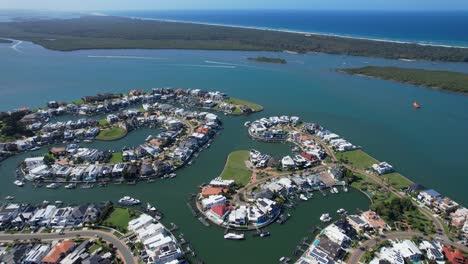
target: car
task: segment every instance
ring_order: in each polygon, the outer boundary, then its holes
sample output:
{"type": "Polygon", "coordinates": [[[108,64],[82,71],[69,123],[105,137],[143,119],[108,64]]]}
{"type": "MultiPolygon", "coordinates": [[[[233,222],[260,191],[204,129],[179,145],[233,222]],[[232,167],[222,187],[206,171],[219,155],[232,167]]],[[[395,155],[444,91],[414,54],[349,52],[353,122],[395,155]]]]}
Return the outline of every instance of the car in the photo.
{"type": "Polygon", "coordinates": [[[63,230],[59,232],[59,235],[64,235],[65,233],[63,230]]]}

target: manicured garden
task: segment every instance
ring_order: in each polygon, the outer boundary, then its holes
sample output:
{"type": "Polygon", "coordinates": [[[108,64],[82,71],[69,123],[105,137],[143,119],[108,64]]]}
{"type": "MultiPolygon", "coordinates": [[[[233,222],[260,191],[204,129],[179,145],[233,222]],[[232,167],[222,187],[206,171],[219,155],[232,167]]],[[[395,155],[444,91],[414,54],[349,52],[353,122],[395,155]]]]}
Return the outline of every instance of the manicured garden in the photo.
{"type": "Polygon", "coordinates": [[[245,163],[249,158],[249,151],[245,150],[241,150],[239,151],[235,151],[229,154],[229,155],[224,168],[220,176],[223,179],[227,179],[234,180],[238,184],[242,185],[246,185],[250,180],[252,173],[247,167],[245,163]]]}
{"type": "Polygon", "coordinates": [[[99,134],[96,137],[97,140],[101,140],[108,141],[116,140],[122,138],[126,136],[127,132],[128,131],[123,128],[119,127],[112,127],[112,128],[104,130],[101,130],[99,134]]]}

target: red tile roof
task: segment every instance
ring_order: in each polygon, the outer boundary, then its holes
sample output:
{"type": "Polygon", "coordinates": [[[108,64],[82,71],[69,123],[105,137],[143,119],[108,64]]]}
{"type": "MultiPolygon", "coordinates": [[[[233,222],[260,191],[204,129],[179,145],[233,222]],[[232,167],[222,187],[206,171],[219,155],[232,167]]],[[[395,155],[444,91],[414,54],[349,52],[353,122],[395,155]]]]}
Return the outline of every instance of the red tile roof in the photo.
{"type": "Polygon", "coordinates": [[[457,264],[468,264],[468,258],[466,258],[463,254],[460,249],[456,249],[455,251],[452,251],[452,249],[453,248],[444,246],[443,249],[443,251],[447,259],[450,263],[457,264]]]}
{"type": "Polygon", "coordinates": [[[227,190],[226,188],[216,187],[205,187],[204,189],[203,187],[201,194],[203,197],[207,197],[213,195],[218,195],[227,192],[227,190]]]}
{"type": "Polygon", "coordinates": [[[75,243],[70,241],[64,241],[54,246],[51,250],[42,260],[43,263],[58,263],[62,256],[62,253],[66,254],[67,253],[75,246],[75,243]]]}
{"type": "Polygon", "coordinates": [[[311,154],[303,152],[299,155],[306,159],[310,161],[319,159],[313,154],[311,154]]]}
{"type": "Polygon", "coordinates": [[[228,207],[224,204],[219,204],[221,205],[216,205],[212,207],[211,208],[212,211],[220,217],[224,216],[224,214],[228,211],[229,211],[230,208],[228,207]]]}

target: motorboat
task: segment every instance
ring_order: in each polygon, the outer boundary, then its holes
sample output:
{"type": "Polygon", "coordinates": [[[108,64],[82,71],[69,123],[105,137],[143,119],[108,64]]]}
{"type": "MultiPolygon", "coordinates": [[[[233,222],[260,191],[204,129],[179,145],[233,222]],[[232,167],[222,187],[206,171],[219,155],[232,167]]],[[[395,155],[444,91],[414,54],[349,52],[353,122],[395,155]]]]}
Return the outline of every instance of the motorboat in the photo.
{"type": "Polygon", "coordinates": [[[140,200],[133,198],[129,196],[124,196],[123,198],[119,199],[118,203],[122,205],[135,205],[140,204],[140,200]]]}
{"type": "Polygon", "coordinates": [[[57,183],[53,183],[46,185],[46,188],[52,189],[56,189],[59,188],[60,185],[57,183]]]}
{"type": "Polygon", "coordinates": [[[304,201],[307,201],[308,199],[304,194],[300,194],[299,198],[304,201]]]}
{"type": "Polygon", "coordinates": [[[422,107],[416,102],[413,102],[413,108],[418,109],[422,107]]]}
{"type": "Polygon", "coordinates": [[[244,123],[245,128],[246,127],[249,127],[251,123],[251,121],[248,121],[244,123]]]}
{"type": "Polygon", "coordinates": [[[31,148],[31,151],[35,151],[40,150],[40,147],[38,146],[31,148]]]}
{"type": "Polygon", "coordinates": [[[263,237],[267,237],[270,236],[270,232],[264,231],[266,232],[261,232],[259,236],[263,238],[263,237]]]}
{"type": "Polygon", "coordinates": [[[320,220],[323,222],[328,222],[332,220],[330,219],[332,219],[328,213],[325,213],[321,215],[320,220]]]}
{"type": "Polygon", "coordinates": [[[175,178],[177,176],[176,173],[171,173],[170,175],[169,173],[169,178],[175,178]]]}
{"type": "Polygon", "coordinates": [[[339,193],[338,189],[335,187],[331,188],[333,189],[334,193],[339,193]]]}
{"type": "Polygon", "coordinates": [[[66,185],[65,184],[64,188],[69,189],[75,189],[76,187],[76,183],[71,183],[66,185]]]}
{"type": "Polygon", "coordinates": [[[341,214],[345,214],[346,212],[346,210],[342,208],[341,208],[337,210],[337,213],[341,214]]]}
{"type": "Polygon", "coordinates": [[[244,234],[228,233],[224,235],[224,238],[230,240],[243,240],[244,238],[244,234]]]}
{"type": "Polygon", "coordinates": [[[15,198],[12,196],[7,196],[3,199],[8,200],[12,200],[15,198]]]}
{"type": "Polygon", "coordinates": [[[24,186],[25,183],[24,182],[19,180],[15,180],[14,183],[15,185],[20,187],[24,186]]]}
{"type": "Polygon", "coordinates": [[[156,211],[156,208],[149,203],[147,203],[146,209],[149,211],[156,211]]]}
{"type": "Polygon", "coordinates": [[[54,204],[58,205],[62,205],[63,203],[63,201],[58,200],[54,202],[56,203],[54,204]]]}

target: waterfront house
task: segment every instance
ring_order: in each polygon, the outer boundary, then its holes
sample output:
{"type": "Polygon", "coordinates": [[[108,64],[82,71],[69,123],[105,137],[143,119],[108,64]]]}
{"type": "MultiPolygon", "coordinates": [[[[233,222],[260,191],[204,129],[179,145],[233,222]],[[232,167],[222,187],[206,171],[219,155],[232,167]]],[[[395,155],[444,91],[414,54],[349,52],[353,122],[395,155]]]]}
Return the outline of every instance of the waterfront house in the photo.
{"type": "Polygon", "coordinates": [[[153,168],[157,176],[158,175],[163,175],[172,172],[172,171],[174,168],[173,166],[166,162],[160,161],[155,161],[153,164],[153,168]]]}
{"type": "Polygon", "coordinates": [[[441,194],[436,191],[432,189],[431,189],[419,193],[418,198],[421,201],[428,206],[432,206],[432,203],[436,201],[437,199],[441,198],[441,194]]]}
{"type": "Polygon", "coordinates": [[[50,226],[54,227],[58,227],[62,228],[68,225],[72,225],[75,223],[72,221],[69,222],[70,218],[71,220],[70,216],[75,208],[69,207],[66,207],[62,208],[58,208],[55,212],[49,224],[50,226]]]}
{"type": "Polygon", "coordinates": [[[345,256],[346,252],[339,244],[334,242],[328,238],[326,237],[321,237],[318,244],[315,246],[319,249],[325,253],[326,253],[327,258],[334,261],[339,261],[345,256]]]}
{"type": "Polygon", "coordinates": [[[150,177],[154,175],[155,173],[155,172],[151,163],[145,162],[143,162],[140,167],[140,175],[143,177],[150,177]]]}
{"type": "Polygon", "coordinates": [[[468,217],[468,209],[464,207],[460,207],[462,208],[459,208],[455,211],[451,213],[450,212],[451,224],[454,226],[459,229],[462,228],[467,221],[468,217]]]}
{"type": "Polygon", "coordinates": [[[259,210],[260,210],[265,214],[269,216],[271,216],[275,215],[280,208],[275,201],[271,200],[267,198],[259,198],[255,200],[255,204],[259,210]]]}
{"type": "Polygon", "coordinates": [[[213,206],[209,209],[220,219],[224,219],[230,211],[232,208],[229,207],[224,204],[220,204],[218,205],[213,206]]]}
{"type": "Polygon", "coordinates": [[[228,221],[230,224],[240,226],[238,225],[243,225],[247,224],[247,217],[248,213],[247,208],[246,206],[240,206],[240,207],[236,209],[231,211],[228,218],[228,221]]]}
{"type": "Polygon", "coordinates": [[[37,210],[29,221],[31,225],[46,226],[50,223],[51,220],[57,209],[57,207],[53,205],[49,205],[44,208],[41,208],[37,210]]]}
{"type": "Polygon", "coordinates": [[[273,199],[274,195],[274,194],[271,190],[265,188],[261,189],[253,195],[255,199],[264,198],[269,199],[273,199]]]}
{"type": "Polygon", "coordinates": [[[295,169],[296,164],[295,163],[291,156],[284,156],[281,161],[282,169],[285,170],[290,170],[295,169]]]}
{"type": "Polygon", "coordinates": [[[390,263],[395,264],[405,264],[405,260],[401,253],[398,251],[392,248],[386,247],[382,247],[379,253],[379,257],[375,257],[370,263],[371,264],[390,263]]]}
{"type": "Polygon", "coordinates": [[[0,230],[4,230],[8,228],[13,220],[13,219],[17,217],[20,212],[20,205],[16,204],[9,204],[0,209],[0,230]]]}
{"type": "Polygon", "coordinates": [[[285,196],[287,194],[287,190],[281,185],[275,182],[271,182],[263,186],[262,188],[267,189],[274,193],[278,194],[282,196],[285,196]]]}
{"type": "Polygon", "coordinates": [[[370,167],[375,171],[376,171],[378,175],[381,175],[393,172],[394,170],[392,166],[386,162],[381,162],[377,164],[374,164],[370,167]]]}
{"type": "Polygon", "coordinates": [[[203,199],[202,199],[201,203],[204,210],[211,208],[213,206],[226,203],[226,197],[225,197],[222,195],[212,195],[208,197],[203,199]]]}
{"type": "Polygon", "coordinates": [[[74,181],[81,181],[85,173],[87,167],[85,166],[74,166],[70,174],[71,180],[74,181]]]}
{"type": "Polygon", "coordinates": [[[332,224],[328,226],[323,230],[323,234],[327,236],[330,240],[338,244],[343,247],[344,247],[348,246],[351,240],[345,233],[345,232],[334,224],[332,224]]]}
{"type": "Polygon", "coordinates": [[[367,229],[369,226],[365,219],[358,215],[348,215],[347,218],[352,227],[359,232],[361,232],[367,229]]]}
{"type": "Polygon", "coordinates": [[[459,206],[459,204],[447,197],[443,197],[445,198],[440,198],[435,200],[433,204],[437,210],[442,212],[449,213],[450,213],[456,210],[459,206]]]}
{"type": "Polygon", "coordinates": [[[257,207],[253,206],[249,206],[247,209],[247,218],[249,223],[258,224],[256,225],[260,224],[265,223],[269,218],[266,212],[265,212],[261,210],[257,207]]]}
{"type": "Polygon", "coordinates": [[[153,223],[154,222],[154,218],[146,214],[141,214],[138,218],[131,220],[128,223],[128,230],[136,232],[135,231],[141,228],[143,228],[153,223]]]}
{"type": "Polygon", "coordinates": [[[277,183],[285,188],[287,193],[295,191],[297,188],[289,178],[284,177],[278,180],[277,179],[277,183]]]}
{"type": "Polygon", "coordinates": [[[226,187],[226,188],[234,184],[234,180],[226,180],[219,178],[221,177],[216,177],[216,178],[210,181],[209,185],[216,187],[226,187]]]}
{"type": "Polygon", "coordinates": [[[114,165],[112,171],[112,177],[118,178],[123,176],[123,172],[124,172],[126,168],[126,164],[124,163],[118,163],[114,165]]]}
{"type": "Polygon", "coordinates": [[[222,187],[204,187],[201,192],[201,196],[205,198],[206,198],[213,195],[221,195],[227,192],[227,189],[222,187]]]}
{"type": "Polygon", "coordinates": [[[333,261],[329,260],[328,254],[315,246],[310,248],[304,257],[302,257],[299,261],[300,264],[325,264],[334,263],[333,261]]]}

